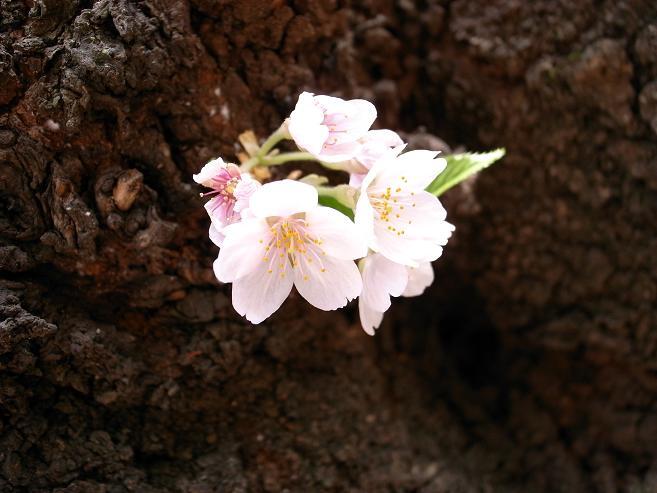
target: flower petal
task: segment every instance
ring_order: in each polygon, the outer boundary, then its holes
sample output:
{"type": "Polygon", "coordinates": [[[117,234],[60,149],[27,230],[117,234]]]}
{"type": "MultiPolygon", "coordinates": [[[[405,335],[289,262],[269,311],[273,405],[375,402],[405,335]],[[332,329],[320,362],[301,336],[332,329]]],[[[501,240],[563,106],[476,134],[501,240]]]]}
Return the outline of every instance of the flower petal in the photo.
{"type": "Polygon", "coordinates": [[[298,291],[309,303],[322,310],[334,310],[342,307],[361,293],[362,283],[360,273],[355,263],[351,260],[344,260],[326,256],[309,261],[306,257],[298,256],[298,264],[294,269],[294,283],[298,291]]]}
{"type": "Polygon", "coordinates": [[[203,185],[209,188],[212,188],[212,179],[223,170],[226,169],[226,164],[223,159],[219,157],[205,164],[198,174],[194,174],[193,178],[195,182],[203,185]]]}
{"type": "Polygon", "coordinates": [[[331,126],[342,133],[345,132],[352,136],[353,140],[357,140],[366,134],[376,118],[377,112],[373,104],[368,101],[360,99],[346,100],[329,96],[319,95],[315,97],[315,101],[324,108],[324,124],[331,126]]]}
{"type": "Polygon", "coordinates": [[[319,206],[307,212],[305,218],[308,230],[315,238],[321,241],[321,249],[329,256],[341,259],[352,260],[364,257],[367,253],[367,246],[361,230],[345,215],[331,208],[319,206]]]}
{"type": "Polygon", "coordinates": [[[446,161],[441,158],[435,159],[438,153],[433,151],[419,150],[403,153],[391,160],[378,176],[376,182],[378,186],[383,186],[383,182],[394,189],[398,187],[408,191],[412,190],[415,191],[423,190],[446,168],[446,161]]]}
{"type": "MultiPolygon", "coordinates": [[[[323,145],[321,152],[314,155],[322,161],[332,163],[338,163],[352,159],[358,152],[362,145],[356,141],[349,141],[345,142],[332,144],[328,143],[323,145]]],[[[329,137],[328,142],[331,142],[331,137],[329,137]]]]}
{"type": "Polygon", "coordinates": [[[262,263],[248,275],[234,281],[232,289],[232,300],[235,310],[254,324],[260,323],[276,311],[282,304],[290,293],[293,283],[293,277],[290,271],[289,262],[285,262],[282,269],[274,272],[269,271],[270,264],[262,263]]]}
{"type": "Polygon", "coordinates": [[[259,218],[254,218],[227,226],[221,231],[225,237],[218,257],[214,264],[214,271],[218,280],[225,283],[232,282],[251,273],[257,266],[264,265],[265,249],[271,237],[271,231],[266,221],[259,218]]]}
{"type": "Polygon", "coordinates": [[[408,282],[406,288],[402,294],[405,297],[412,297],[421,295],[425,290],[429,286],[434,282],[434,273],[433,268],[430,262],[419,263],[421,264],[416,268],[408,268],[408,282]]]}
{"type": "Polygon", "coordinates": [[[373,309],[364,303],[362,299],[359,299],[359,316],[361,324],[363,329],[368,335],[372,336],[375,334],[375,330],[379,327],[383,319],[384,313],[373,309]]]}
{"type": "Polygon", "coordinates": [[[361,189],[361,194],[356,205],[354,221],[364,238],[368,246],[374,250],[378,249],[378,243],[375,234],[375,212],[365,191],[366,187],[365,184],[370,176],[369,172],[363,182],[363,186],[361,189]]]}
{"type": "Polygon", "coordinates": [[[310,210],[317,206],[318,200],[318,195],[316,189],[310,185],[296,181],[286,179],[265,184],[252,195],[249,202],[251,212],[257,217],[264,218],[277,216],[284,217],[292,215],[296,213],[305,212],[310,210]]]}
{"type": "Polygon", "coordinates": [[[408,280],[408,272],[406,267],[400,264],[393,262],[379,254],[372,254],[361,261],[360,264],[363,281],[363,289],[360,297],[362,302],[373,309],[384,313],[391,305],[390,296],[400,296],[406,287],[408,280]]]}
{"type": "Polygon", "coordinates": [[[369,169],[378,161],[387,157],[392,158],[398,155],[403,149],[405,145],[397,133],[386,129],[379,130],[370,130],[361,140],[362,145],[355,157],[356,160],[369,169]]]}
{"type": "Polygon", "coordinates": [[[376,239],[376,250],[391,260],[412,267],[417,267],[419,262],[426,262],[436,260],[442,253],[442,246],[446,245],[455,227],[445,221],[446,213],[439,200],[430,193],[422,191],[410,196],[398,196],[396,206],[387,217],[387,222],[376,217],[374,228],[376,239]]]}
{"type": "Polygon", "coordinates": [[[240,213],[249,207],[250,198],[261,186],[260,182],[254,179],[249,174],[244,174],[236,186],[234,192],[234,196],[236,201],[234,205],[234,212],[240,213]]]}
{"type": "Polygon", "coordinates": [[[215,225],[216,224],[212,223],[211,224],[209,228],[209,237],[210,239],[216,246],[221,247],[225,238],[225,237],[215,225]]]}
{"type": "Polygon", "coordinates": [[[221,228],[229,224],[233,221],[234,212],[233,203],[221,195],[216,195],[206,202],[204,206],[212,222],[219,226],[221,228]]]}
{"type": "Polygon", "coordinates": [[[360,188],[366,175],[366,173],[350,173],[349,186],[355,187],[356,188],[360,188]]]}
{"type": "Polygon", "coordinates": [[[313,93],[303,92],[299,97],[298,101],[295,108],[291,113],[288,124],[288,129],[297,146],[315,155],[319,154],[329,135],[329,131],[327,127],[323,125],[324,115],[323,109],[315,103],[313,93]]]}

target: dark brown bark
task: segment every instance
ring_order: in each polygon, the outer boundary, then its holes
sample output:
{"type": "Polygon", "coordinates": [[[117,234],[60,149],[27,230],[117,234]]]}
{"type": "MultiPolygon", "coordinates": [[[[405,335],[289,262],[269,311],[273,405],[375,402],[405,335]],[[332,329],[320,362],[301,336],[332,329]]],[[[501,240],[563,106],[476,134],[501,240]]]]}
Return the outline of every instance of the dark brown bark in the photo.
{"type": "Polygon", "coordinates": [[[456,492],[649,491],[657,490],[657,314],[657,7],[652,0],[553,1],[471,0],[333,2],[249,0],[219,2],[4,0],[0,7],[0,492],[119,492],[382,491],[456,492]],[[207,220],[190,175],[212,156],[234,157],[237,134],[250,128],[263,138],[288,114],[301,88],[374,100],[383,126],[405,130],[412,145],[448,143],[477,150],[505,145],[509,152],[504,162],[444,198],[458,232],[438,263],[436,285],[421,298],[397,301],[374,340],[362,334],[352,308],[335,314],[317,311],[293,296],[270,321],[251,327],[231,310],[228,289],[215,282],[210,268],[216,250],[207,239],[207,220]]]}

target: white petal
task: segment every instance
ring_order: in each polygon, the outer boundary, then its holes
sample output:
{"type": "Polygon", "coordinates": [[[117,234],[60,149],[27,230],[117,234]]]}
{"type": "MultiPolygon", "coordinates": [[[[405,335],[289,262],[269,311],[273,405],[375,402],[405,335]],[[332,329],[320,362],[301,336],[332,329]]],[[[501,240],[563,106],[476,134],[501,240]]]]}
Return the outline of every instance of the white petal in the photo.
{"type": "Polygon", "coordinates": [[[324,120],[325,124],[335,126],[338,130],[348,132],[355,140],[364,136],[372,125],[377,115],[376,109],[373,104],[368,101],[360,99],[346,100],[328,96],[319,95],[315,96],[315,100],[324,108],[325,112],[324,120]]]}
{"type": "Polygon", "coordinates": [[[442,253],[442,247],[446,245],[454,227],[444,220],[446,213],[439,200],[430,193],[422,191],[411,195],[397,197],[398,202],[393,204],[394,208],[388,216],[389,221],[385,222],[377,217],[374,228],[378,251],[391,260],[413,267],[417,267],[419,262],[426,262],[436,260],[442,253]]]}
{"type": "Polygon", "coordinates": [[[296,213],[306,212],[317,206],[318,200],[318,195],[315,188],[307,184],[296,181],[286,179],[265,184],[251,196],[249,204],[251,212],[257,217],[264,218],[276,216],[284,217],[292,215],[296,213]]]}
{"type": "Polygon", "coordinates": [[[290,293],[293,283],[293,277],[290,271],[289,262],[285,262],[283,269],[272,272],[269,271],[269,264],[262,263],[250,274],[235,281],[232,288],[232,301],[235,309],[240,315],[244,316],[252,323],[257,324],[263,321],[278,309],[290,293]]]}
{"type": "Polygon", "coordinates": [[[211,223],[209,230],[209,238],[216,246],[221,247],[225,238],[225,237],[215,225],[214,223],[211,223]]]}
{"type": "Polygon", "coordinates": [[[368,174],[363,182],[361,193],[356,205],[354,221],[364,238],[368,246],[375,251],[379,248],[375,234],[375,213],[366,192],[365,184],[370,174],[368,174]]]}
{"type": "Polygon", "coordinates": [[[212,179],[222,170],[226,168],[226,164],[222,158],[217,158],[204,165],[198,174],[194,174],[193,177],[194,181],[207,187],[211,188],[212,183],[212,179]]]}
{"type": "Polygon", "coordinates": [[[402,153],[394,159],[391,165],[387,166],[377,178],[377,187],[389,186],[395,189],[399,187],[405,190],[424,190],[443,171],[446,166],[446,161],[441,158],[435,159],[438,153],[433,151],[419,150],[402,153]]]}
{"type": "Polygon", "coordinates": [[[234,192],[234,196],[236,200],[234,207],[235,212],[239,213],[249,207],[250,198],[261,186],[260,182],[252,178],[248,175],[244,174],[236,186],[234,192]]]}
{"type": "Polygon", "coordinates": [[[367,246],[361,230],[345,215],[331,208],[319,206],[307,212],[305,218],[308,230],[315,238],[321,241],[320,248],[329,256],[341,259],[352,260],[364,257],[367,253],[367,246]]]}
{"type": "Polygon", "coordinates": [[[407,205],[403,212],[408,214],[401,214],[401,220],[403,224],[407,220],[411,220],[410,224],[405,226],[405,235],[409,240],[421,238],[436,242],[442,246],[445,246],[454,229],[453,225],[445,221],[446,217],[446,211],[438,198],[427,192],[423,191],[417,193],[413,196],[407,197],[405,201],[407,205]]]}
{"type": "Polygon", "coordinates": [[[362,146],[361,144],[354,140],[352,141],[330,145],[326,144],[324,145],[319,153],[314,155],[321,161],[332,163],[338,163],[352,159],[356,156],[362,146]]]}
{"type": "Polygon", "coordinates": [[[373,309],[384,313],[391,306],[390,296],[400,296],[406,287],[408,280],[408,272],[406,267],[402,265],[391,261],[379,254],[372,254],[361,261],[360,265],[363,279],[363,289],[360,297],[362,302],[373,309]]]}
{"type": "Polygon", "coordinates": [[[300,95],[296,106],[290,116],[288,124],[288,129],[296,144],[301,148],[315,155],[319,154],[329,134],[328,128],[322,123],[324,119],[324,111],[314,102],[314,98],[311,93],[305,92],[300,95]]]}
{"type": "Polygon", "coordinates": [[[338,259],[327,256],[313,259],[310,263],[306,257],[298,257],[298,264],[294,269],[294,283],[298,291],[309,303],[322,310],[334,310],[342,307],[361,293],[362,283],[360,273],[355,263],[351,260],[338,259]]]}
{"type": "Polygon", "coordinates": [[[359,299],[359,316],[363,330],[369,335],[372,336],[375,334],[375,330],[379,327],[382,321],[384,313],[373,309],[365,304],[362,299],[359,299]]]}
{"type": "Polygon", "coordinates": [[[399,154],[405,146],[398,134],[390,130],[384,129],[380,130],[370,130],[361,140],[362,146],[357,154],[355,159],[369,169],[379,160],[387,158],[393,158],[399,154]]]}
{"type": "Polygon", "coordinates": [[[264,265],[265,249],[271,237],[271,231],[265,220],[258,218],[254,218],[227,226],[221,231],[225,237],[218,257],[214,264],[214,271],[218,280],[225,283],[234,281],[249,274],[259,265],[264,265]]]}
{"type": "Polygon", "coordinates": [[[412,297],[421,295],[425,290],[429,286],[434,282],[434,273],[432,265],[428,261],[420,264],[417,268],[408,268],[408,283],[402,295],[405,297],[412,297]]]}
{"type": "Polygon", "coordinates": [[[375,130],[369,130],[362,140],[366,143],[373,143],[375,142],[381,145],[389,147],[395,147],[403,145],[404,143],[400,136],[395,132],[391,130],[387,129],[379,129],[375,130]]]}

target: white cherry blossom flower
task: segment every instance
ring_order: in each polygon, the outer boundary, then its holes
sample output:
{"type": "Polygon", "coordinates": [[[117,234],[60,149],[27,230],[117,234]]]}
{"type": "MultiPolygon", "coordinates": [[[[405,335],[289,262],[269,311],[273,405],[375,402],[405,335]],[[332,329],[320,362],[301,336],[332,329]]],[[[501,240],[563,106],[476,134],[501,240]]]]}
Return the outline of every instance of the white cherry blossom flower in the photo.
{"type": "Polygon", "coordinates": [[[372,335],[382,322],[384,312],[388,310],[391,304],[390,296],[398,297],[403,293],[408,283],[408,272],[405,266],[389,260],[381,254],[374,253],[361,260],[359,264],[363,281],[363,288],[359,300],[359,312],[361,324],[367,334],[372,335]]]}
{"type": "Polygon", "coordinates": [[[289,133],[300,148],[310,153],[321,161],[332,163],[347,161],[354,157],[362,145],[358,140],[365,136],[375,119],[377,114],[375,107],[368,101],[359,99],[349,100],[303,92],[289,118],[288,125],[289,133]]]}
{"type": "Polygon", "coordinates": [[[417,150],[381,160],[370,170],[363,181],[355,213],[355,222],[367,237],[369,248],[395,262],[416,268],[420,263],[436,260],[442,253],[442,248],[447,242],[454,228],[446,220],[446,212],[437,198],[424,190],[446,166],[445,159],[436,159],[437,152],[417,150]]]}
{"type": "Polygon", "coordinates": [[[360,294],[362,286],[361,276],[354,260],[363,257],[367,250],[360,231],[346,216],[332,209],[320,206],[316,189],[310,185],[290,180],[281,180],[264,185],[251,196],[248,215],[239,222],[226,226],[223,231],[225,238],[214,268],[218,280],[225,283],[233,282],[232,299],[235,310],[253,323],[260,323],[278,309],[289,294],[293,285],[306,300],[321,310],[332,310],[342,307],[360,294]]]}
{"type": "Polygon", "coordinates": [[[364,179],[368,171],[379,161],[388,157],[393,157],[399,155],[406,145],[397,133],[387,129],[380,130],[370,130],[365,136],[360,139],[361,146],[354,158],[349,163],[349,167],[344,170],[350,172],[350,178],[349,185],[359,187],[364,179]]]}
{"type": "Polygon", "coordinates": [[[408,282],[402,296],[407,297],[412,297],[419,296],[434,282],[434,273],[432,265],[429,261],[428,262],[420,263],[418,267],[407,267],[408,275],[408,282]]]}
{"type": "Polygon", "coordinates": [[[407,297],[420,296],[432,282],[434,278],[433,269],[430,262],[421,263],[417,268],[405,266],[389,260],[381,254],[374,253],[363,259],[359,263],[363,281],[363,288],[359,300],[359,314],[362,327],[367,334],[374,335],[375,330],[380,326],[384,315],[391,305],[390,297],[402,296],[407,297]]]}

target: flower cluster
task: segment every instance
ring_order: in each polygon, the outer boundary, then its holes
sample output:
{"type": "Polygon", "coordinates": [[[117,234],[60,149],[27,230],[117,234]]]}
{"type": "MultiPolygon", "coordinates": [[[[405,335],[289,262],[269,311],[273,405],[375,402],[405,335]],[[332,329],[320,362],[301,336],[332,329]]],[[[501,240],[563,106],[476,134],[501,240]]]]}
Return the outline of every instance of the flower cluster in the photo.
{"type": "Polygon", "coordinates": [[[430,150],[404,151],[405,144],[398,134],[390,130],[371,130],[377,115],[375,107],[366,100],[348,100],[303,92],[289,117],[277,131],[261,145],[244,145],[249,154],[239,167],[217,158],[206,165],[193,179],[210,190],[206,209],[211,218],[210,239],[221,248],[213,268],[219,282],[232,283],[232,299],[235,310],[253,323],[260,323],[280,307],[294,286],[300,295],[313,305],[323,310],[336,310],[358,297],[360,318],[364,330],[371,336],[381,323],[384,313],[391,305],[391,297],[420,295],[434,278],[431,262],[439,257],[454,229],[446,220],[446,212],[437,197],[426,189],[446,167],[446,161],[430,150]],[[255,177],[259,168],[287,163],[292,161],[315,161],[330,169],[349,173],[349,185],[328,186],[327,178],[310,175],[297,180],[285,179],[262,184],[255,177]],[[284,139],[293,140],[300,152],[281,153],[274,147],[284,139]]]}

